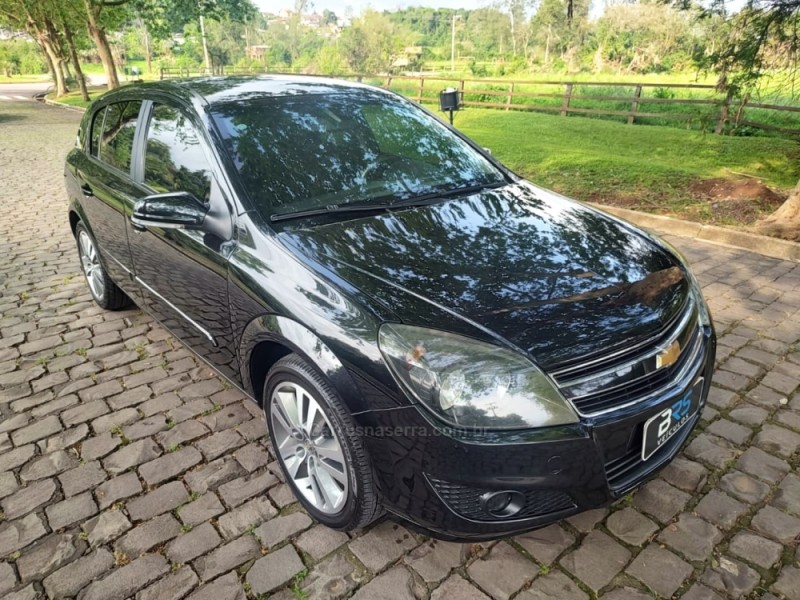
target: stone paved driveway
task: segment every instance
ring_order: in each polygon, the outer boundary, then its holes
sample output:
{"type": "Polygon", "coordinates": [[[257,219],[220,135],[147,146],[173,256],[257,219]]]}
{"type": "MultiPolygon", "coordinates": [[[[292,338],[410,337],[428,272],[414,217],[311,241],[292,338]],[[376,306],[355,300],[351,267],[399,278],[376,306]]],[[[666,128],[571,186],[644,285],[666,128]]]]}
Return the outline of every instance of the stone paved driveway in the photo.
{"type": "Polygon", "coordinates": [[[0,555],[0,595],[7,598],[76,597],[87,599],[224,599],[251,597],[461,598],[582,599],[598,595],[613,600],[680,597],[690,599],[800,597],[797,543],[800,532],[800,392],[800,265],[683,239],[672,240],[690,256],[705,287],[720,334],[719,367],[703,425],[680,458],[657,479],[609,509],[589,512],[537,532],[496,543],[461,545],[429,541],[388,520],[352,536],[316,525],[294,502],[271,457],[260,412],[139,311],[109,313],[94,307],[81,276],[66,220],[62,160],[74,137],[80,115],[31,103],[6,103],[0,111],[0,555]]]}

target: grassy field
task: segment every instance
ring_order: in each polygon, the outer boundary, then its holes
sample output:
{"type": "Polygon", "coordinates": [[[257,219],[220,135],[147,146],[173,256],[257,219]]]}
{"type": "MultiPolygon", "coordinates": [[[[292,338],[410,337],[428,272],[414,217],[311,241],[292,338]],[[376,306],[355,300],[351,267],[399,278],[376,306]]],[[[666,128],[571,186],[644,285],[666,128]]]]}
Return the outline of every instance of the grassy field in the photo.
{"type": "MultiPolygon", "coordinates": [[[[53,93],[47,94],[48,99],[72,106],[81,107],[87,107],[90,103],[85,102],[82,97],[80,91],[72,91],[65,96],[57,97],[53,93]]],[[[107,90],[106,86],[93,86],[88,88],[90,99],[93,100],[107,90]]]]}
{"type": "Polygon", "coordinates": [[[0,75],[0,84],[7,83],[30,83],[49,82],[50,80],[49,75],[45,74],[40,75],[17,75],[9,77],[4,75],[0,75]]]}
{"type": "MultiPolygon", "coordinates": [[[[597,76],[593,77],[541,75],[536,77],[527,75],[531,79],[523,83],[515,78],[491,79],[484,81],[465,79],[463,101],[504,105],[507,101],[513,83],[514,95],[512,105],[527,109],[534,107],[540,111],[556,114],[563,104],[566,87],[564,83],[544,83],[574,81],[569,107],[573,109],[610,111],[620,113],[615,115],[598,115],[580,114],[581,118],[588,118],[624,122],[636,90],[636,83],[650,83],[641,89],[638,112],[657,116],[636,117],[638,123],[695,129],[701,131],[713,131],[720,115],[721,104],[726,97],[711,88],[670,88],[669,84],[700,83],[685,77],[646,77],[630,78],[597,76]],[[699,103],[686,103],[688,99],[699,103]]],[[[800,112],[780,111],[748,107],[742,113],[742,119],[791,130],[800,130],[800,112]]],[[[422,90],[422,101],[435,102],[439,91],[448,86],[460,86],[458,75],[446,80],[427,79],[422,90]]],[[[782,95],[775,89],[751,96],[751,102],[780,105],[798,106],[798,102],[790,94],[782,95]]],[[[418,99],[419,79],[392,79],[391,90],[418,99]]],[[[736,132],[741,135],[775,135],[767,131],[740,127],[736,132]]],[[[739,106],[735,99],[731,106],[731,115],[735,115],[739,106]]],[[[385,84],[385,79],[369,78],[370,83],[385,84]]]]}
{"type": "MultiPolygon", "coordinates": [[[[694,129],[700,131],[712,131],[719,119],[720,107],[715,104],[697,104],[673,103],[668,100],[696,100],[722,102],[724,96],[711,89],[667,88],[668,84],[714,84],[713,78],[694,72],[643,75],[639,74],[588,73],[564,74],[526,72],[503,76],[492,76],[489,69],[488,81],[466,81],[464,100],[474,102],[505,103],[512,81],[515,90],[514,104],[537,108],[549,115],[561,108],[565,88],[564,84],[524,83],[520,81],[575,81],[570,107],[574,109],[613,111],[626,114],[631,108],[631,101],[587,98],[591,96],[630,98],[634,96],[635,83],[653,84],[642,89],[638,112],[660,115],[655,117],[637,117],[637,123],[694,129]],[[524,94],[539,94],[545,97],[533,97],[524,94]]],[[[790,130],[800,130],[800,113],[752,108],[746,109],[742,115],[743,119],[790,130]]],[[[771,104],[800,106],[791,89],[776,78],[766,81],[761,92],[753,95],[750,101],[771,104]]],[[[426,80],[422,97],[423,102],[435,102],[440,89],[450,85],[457,85],[460,80],[476,79],[470,72],[459,68],[451,74],[448,63],[437,77],[447,77],[448,81],[426,80]]],[[[391,89],[412,98],[418,98],[418,80],[393,78],[391,89]]],[[[141,80],[154,80],[159,78],[159,61],[153,63],[152,71],[148,72],[144,61],[129,61],[125,66],[129,69],[134,66],[139,67],[141,80]]],[[[579,117],[619,122],[626,121],[625,115],[593,115],[583,114],[579,117]]],[[[777,135],[768,131],[740,126],[736,131],[737,135],[777,135]]],[[[82,68],[87,75],[103,75],[103,69],[99,63],[87,63],[82,68]]],[[[364,80],[380,86],[385,82],[384,76],[364,80]]],[[[123,83],[131,79],[120,70],[120,79],[123,83]]],[[[734,103],[730,112],[734,115],[738,106],[734,103]]]]}
{"type": "Polygon", "coordinates": [[[737,203],[713,202],[699,196],[695,188],[700,181],[711,179],[758,179],[780,195],[796,184],[800,176],[800,143],[790,139],[721,136],[667,127],[637,126],[583,118],[477,109],[468,109],[456,114],[455,125],[518,173],[535,182],[575,198],[707,222],[732,225],[747,225],[775,208],[775,202],[751,203],[747,207],[737,203]]]}

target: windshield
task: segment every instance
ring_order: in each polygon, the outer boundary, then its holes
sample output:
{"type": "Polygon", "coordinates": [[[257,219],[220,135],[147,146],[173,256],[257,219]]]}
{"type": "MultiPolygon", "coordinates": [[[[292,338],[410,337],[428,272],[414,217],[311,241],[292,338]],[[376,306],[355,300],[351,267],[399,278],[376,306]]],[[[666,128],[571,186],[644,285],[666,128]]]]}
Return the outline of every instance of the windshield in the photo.
{"type": "Polygon", "coordinates": [[[378,91],[355,89],[335,93],[257,98],[213,106],[212,114],[249,196],[261,212],[268,215],[324,208],[331,205],[384,203],[466,187],[496,184],[505,180],[501,172],[440,122],[409,102],[378,91]]]}

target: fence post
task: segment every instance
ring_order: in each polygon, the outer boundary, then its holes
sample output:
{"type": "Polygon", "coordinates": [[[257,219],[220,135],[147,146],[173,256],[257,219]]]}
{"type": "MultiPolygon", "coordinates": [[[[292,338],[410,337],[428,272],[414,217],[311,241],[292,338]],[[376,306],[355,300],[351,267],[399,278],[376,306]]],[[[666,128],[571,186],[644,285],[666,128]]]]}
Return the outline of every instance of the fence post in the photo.
{"type": "Polygon", "coordinates": [[[515,88],[515,83],[511,81],[510,87],[509,94],[507,97],[506,105],[505,109],[506,111],[510,110],[510,106],[511,106],[515,88]]]}
{"type": "Polygon", "coordinates": [[[159,71],[159,80],[163,80],[164,78],[164,67],[162,66],[160,66],[159,71]]]}
{"type": "Polygon", "coordinates": [[[459,99],[460,103],[464,103],[465,84],[465,80],[461,79],[463,80],[459,80],[459,99]]]}
{"type": "Polygon", "coordinates": [[[634,98],[631,105],[631,109],[629,114],[627,118],[627,124],[630,125],[634,124],[635,115],[638,109],[639,101],[641,97],[642,89],[642,85],[637,85],[634,94],[634,98]]]}
{"type": "Polygon", "coordinates": [[[391,85],[392,79],[392,75],[388,73],[385,79],[384,87],[385,89],[389,89],[391,85]]]}
{"type": "Polygon", "coordinates": [[[424,77],[420,75],[419,80],[418,90],[417,97],[417,103],[421,103],[424,84],[424,77]]]}
{"type": "Polygon", "coordinates": [[[572,83],[567,83],[566,86],[563,101],[562,103],[561,116],[566,116],[568,115],[571,98],[572,93],[573,85],[572,83]]]}
{"type": "Polygon", "coordinates": [[[723,102],[720,111],[720,115],[715,129],[715,133],[720,135],[724,133],[724,128],[729,116],[730,105],[733,98],[733,91],[729,89],[723,102]]]}

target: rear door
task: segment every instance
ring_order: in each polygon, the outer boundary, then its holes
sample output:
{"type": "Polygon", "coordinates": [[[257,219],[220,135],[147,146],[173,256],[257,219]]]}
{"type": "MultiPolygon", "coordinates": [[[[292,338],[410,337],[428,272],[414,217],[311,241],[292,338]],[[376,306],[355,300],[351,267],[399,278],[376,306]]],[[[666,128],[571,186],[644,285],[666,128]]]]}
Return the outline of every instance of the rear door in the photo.
{"type": "Polygon", "coordinates": [[[81,189],[83,207],[90,228],[98,244],[107,272],[129,294],[136,289],[132,285],[132,261],[128,245],[125,207],[136,197],[138,190],[131,177],[133,147],[142,101],[130,100],[110,104],[97,111],[92,118],[89,129],[88,152],[84,154],[76,166],[76,176],[81,189]]]}
{"type": "Polygon", "coordinates": [[[172,227],[134,226],[129,218],[127,224],[134,270],[148,309],[168,328],[197,352],[229,376],[236,376],[230,326],[227,285],[227,262],[231,251],[233,227],[233,211],[215,173],[215,160],[200,123],[192,118],[189,112],[166,102],[147,102],[137,152],[139,164],[136,175],[139,198],[171,192],[190,192],[209,208],[203,227],[197,230],[172,227]]]}

